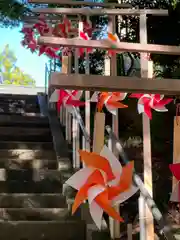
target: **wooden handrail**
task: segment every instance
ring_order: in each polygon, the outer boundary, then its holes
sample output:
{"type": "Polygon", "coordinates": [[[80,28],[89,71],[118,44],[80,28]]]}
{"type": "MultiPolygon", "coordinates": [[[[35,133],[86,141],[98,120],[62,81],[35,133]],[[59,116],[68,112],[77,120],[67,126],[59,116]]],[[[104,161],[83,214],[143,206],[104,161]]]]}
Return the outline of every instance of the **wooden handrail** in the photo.
{"type": "Polygon", "coordinates": [[[108,7],[112,7],[129,8],[133,6],[129,4],[110,3],[95,2],[79,1],[74,1],[66,0],[68,1],[62,0],[31,0],[27,1],[30,3],[47,4],[51,4],[66,5],[75,6],[79,5],[84,6],[93,6],[108,7]]]}
{"type": "Polygon", "coordinates": [[[60,89],[80,89],[93,91],[120,92],[127,92],[150,93],[156,93],[170,95],[180,95],[180,79],[155,79],[151,79],[132,77],[109,76],[93,75],[73,74],[67,75],[56,72],[51,74],[51,77],[49,87],[60,89]]]}
{"type": "Polygon", "coordinates": [[[116,52],[139,52],[152,53],[163,54],[176,55],[180,55],[180,46],[159,45],[153,44],[143,44],[137,43],[117,42],[112,44],[115,46],[113,49],[113,47],[111,43],[106,40],[81,40],[76,38],[70,39],[54,37],[39,37],[38,40],[38,44],[43,45],[47,45],[55,47],[66,46],[64,47],[84,48],[88,48],[90,47],[94,49],[114,50],[115,49],[116,52]]]}
{"type": "Polygon", "coordinates": [[[158,9],[108,9],[96,8],[92,9],[88,8],[35,8],[31,11],[35,13],[52,14],[58,14],[77,15],[88,15],[86,16],[93,15],[133,15],[148,14],[159,16],[167,16],[168,14],[168,10],[158,9]]]}

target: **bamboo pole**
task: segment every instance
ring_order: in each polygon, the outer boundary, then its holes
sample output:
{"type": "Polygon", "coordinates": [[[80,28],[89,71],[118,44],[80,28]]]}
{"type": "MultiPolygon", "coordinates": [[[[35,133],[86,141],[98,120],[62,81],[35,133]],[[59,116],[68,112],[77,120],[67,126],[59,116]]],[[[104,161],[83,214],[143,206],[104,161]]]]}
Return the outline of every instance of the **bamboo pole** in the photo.
{"type": "MultiPolygon", "coordinates": [[[[144,182],[145,186],[152,197],[153,192],[152,185],[152,172],[151,151],[151,142],[150,125],[150,121],[146,114],[143,113],[143,143],[144,165],[144,182]]],[[[150,240],[154,239],[154,226],[152,214],[151,212],[145,203],[145,199],[141,194],[140,199],[141,203],[139,206],[140,209],[138,213],[143,214],[139,216],[141,225],[140,230],[140,239],[145,240],[150,240]],[[144,205],[145,207],[145,212],[144,209],[144,205]]],[[[153,76],[153,65],[151,61],[148,61],[148,58],[147,53],[141,53],[140,58],[141,56],[141,76],[143,77],[152,78],[153,76]]],[[[143,44],[147,44],[147,23],[146,18],[147,18],[146,14],[142,14],[141,16],[140,14],[140,42],[143,44]]]]}

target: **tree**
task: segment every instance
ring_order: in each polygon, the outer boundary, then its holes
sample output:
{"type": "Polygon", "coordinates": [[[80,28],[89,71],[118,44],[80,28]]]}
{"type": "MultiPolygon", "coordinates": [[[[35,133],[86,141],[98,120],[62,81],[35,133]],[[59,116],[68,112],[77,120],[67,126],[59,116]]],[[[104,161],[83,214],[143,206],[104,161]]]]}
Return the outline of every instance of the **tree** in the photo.
{"type": "Polygon", "coordinates": [[[35,85],[35,80],[29,75],[25,73],[18,67],[16,65],[17,58],[12,50],[10,50],[9,45],[6,45],[2,52],[0,54],[0,67],[1,79],[1,83],[7,84],[22,85],[35,85]]]}
{"type": "MultiPolygon", "coordinates": [[[[14,27],[18,26],[23,17],[28,15],[31,12],[27,5],[23,4],[16,0],[1,0],[0,3],[0,27],[14,27]]],[[[21,2],[23,2],[22,0],[21,2]]]]}

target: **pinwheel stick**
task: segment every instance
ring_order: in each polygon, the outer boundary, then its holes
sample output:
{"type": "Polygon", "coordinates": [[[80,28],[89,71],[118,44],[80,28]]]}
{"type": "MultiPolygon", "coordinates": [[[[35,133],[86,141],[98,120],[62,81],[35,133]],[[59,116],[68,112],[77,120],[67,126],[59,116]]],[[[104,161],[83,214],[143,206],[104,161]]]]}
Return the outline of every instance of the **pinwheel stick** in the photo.
{"type": "Polygon", "coordinates": [[[99,155],[104,145],[104,137],[105,121],[105,114],[100,112],[96,112],[95,114],[94,121],[94,126],[93,143],[93,152],[99,153],[99,155]]]}
{"type": "MultiPolygon", "coordinates": [[[[139,176],[139,175],[135,173],[135,171],[134,170],[133,179],[134,182],[140,190],[142,195],[146,201],[147,204],[152,213],[153,216],[160,228],[160,234],[164,236],[166,239],[171,240],[176,240],[176,239],[173,234],[172,235],[171,229],[166,223],[163,217],[156,204],[145,187],[143,182],[139,176]]],[[[127,164],[129,161],[128,157],[125,152],[122,145],[121,141],[117,138],[111,129],[111,127],[110,126],[106,126],[106,130],[108,133],[110,138],[114,141],[116,145],[115,146],[119,153],[124,164],[127,164]]]]}

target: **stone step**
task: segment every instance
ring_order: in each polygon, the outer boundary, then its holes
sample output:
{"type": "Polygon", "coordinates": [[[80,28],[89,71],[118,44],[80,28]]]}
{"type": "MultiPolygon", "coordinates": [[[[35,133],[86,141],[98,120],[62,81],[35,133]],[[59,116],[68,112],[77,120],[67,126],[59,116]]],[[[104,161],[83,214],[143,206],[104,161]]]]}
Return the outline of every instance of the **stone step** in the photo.
{"type": "Polygon", "coordinates": [[[2,127],[0,125],[0,137],[1,141],[15,141],[34,142],[47,142],[52,141],[52,137],[51,133],[50,128],[39,128],[35,127],[29,128],[27,126],[25,127],[16,127],[18,126],[2,127]]]}
{"type": "Polygon", "coordinates": [[[16,149],[20,149],[25,150],[23,149],[36,150],[53,150],[53,143],[51,142],[26,142],[10,141],[0,141],[0,148],[1,150],[6,149],[11,149],[9,150],[16,149]]]}
{"type": "Polygon", "coordinates": [[[25,95],[24,98],[19,97],[21,98],[19,98],[17,95],[17,98],[13,98],[11,97],[12,95],[11,96],[5,95],[4,96],[0,95],[0,101],[3,105],[3,103],[18,104],[25,105],[31,104],[39,106],[38,105],[38,101],[37,96],[33,97],[31,97],[31,96],[27,98],[25,95]]]}
{"type": "Polygon", "coordinates": [[[23,94],[25,95],[21,94],[11,94],[5,93],[7,94],[0,94],[0,100],[5,100],[5,99],[13,101],[19,101],[17,100],[27,101],[36,102],[37,100],[37,95],[29,95],[23,94]]]}
{"type": "Polygon", "coordinates": [[[33,126],[33,127],[37,126],[38,128],[45,127],[49,127],[49,122],[47,117],[40,116],[36,114],[36,115],[29,116],[26,114],[27,115],[14,114],[10,114],[4,115],[6,114],[2,115],[1,114],[0,121],[0,126],[17,126],[26,127],[28,126],[29,128],[33,126]]]}
{"type": "Polygon", "coordinates": [[[0,193],[35,193],[39,194],[46,193],[62,193],[62,184],[60,181],[53,179],[52,180],[48,178],[49,179],[45,179],[38,181],[32,181],[34,180],[25,181],[19,180],[21,181],[10,180],[2,182],[0,182],[0,193]]]}
{"type": "Polygon", "coordinates": [[[38,104],[31,104],[14,102],[6,102],[2,101],[4,102],[0,102],[0,111],[1,113],[5,112],[14,113],[39,113],[40,111],[38,104]]]}
{"type": "Polygon", "coordinates": [[[0,194],[0,208],[23,208],[27,207],[36,208],[65,208],[67,207],[66,198],[61,194],[0,194]]]}
{"type": "Polygon", "coordinates": [[[45,157],[40,159],[33,158],[27,159],[18,158],[12,159],[0,158],[0,168],[17,169],[31,168],[36,169],[44,169],[42,168],[49,169],[57,169],[58,165],[58,163],[56,159],[47,159],[47,156],[43,156],[45,157]],[[46,160],[45,158],[46,157],[46,160]]]}
{"type": "Polygon", "coordinates": [[[1,220],[16,221],[21,221],[25,220],[36,221],[45,221],[62,220],[66,220],[69,218],[73,217],[70,213],[70,212],[67,207],[63,208],[35,208],[31,207],[21,208],[0,208],[0,222],[1,220]]]}
{"type": "Polygon", "coordinates": [[[6,181],[40,181],[44,179],[48,179],[52,180],[61,181],[61,171],[59,170],[51,170],[43,169],[39,170],[35,169],[30,169],[30,168],[28,169],[0,169],[0,180],[1,182],[6,181]]]}
{"type": "Polygon", "coordinates": [[[14,159],[21,159],[25,160],[32,159],[50,159],[54,160],[56,159],[56,155],[54,150],[39,150],[21,149],[15,149],[5,150],[0,149],[0,159],[9,159],[7,160],[14,159]]]}
{"type": "Polygon", "coordinates": [[[0,137],[2,140],[1,136],[10,136],[12,135],[25,136],[23,135],[28,136],[26,135],[31,136],[35,136],[33,137],[37,136],[41,135],[41,136],[43,135],[44,137],[49,136],[51,136],[51,133],[49,128],[36,128],[18,127],[14,128],[16,127],[7,126],[9,127],[0,126],[0,137]]]}
{"type": "MultiPolygon", "coordinates": [[[[52,137],[51,134],[45,135],[25,135],[27,134],[21,135],[1,135],[0,133],[0,139],[3,141],[14,141],[29,142],[48,142],[52,141],[52,137]]],[[[30,129],[29,130],[30,132],[30,129]]]]}
{"type": "Polygon", "coordinates": [[[14,240],[27,239],[29,240],[40,239],[67,240],[86,240],[86,225],[84,221],[72,221],[68,220],[70,221],[18,221],[20,222],[12,221],[4,221],[0,222],[0,239],[3,240],[8,240],[12,239],[14,240]]]}

